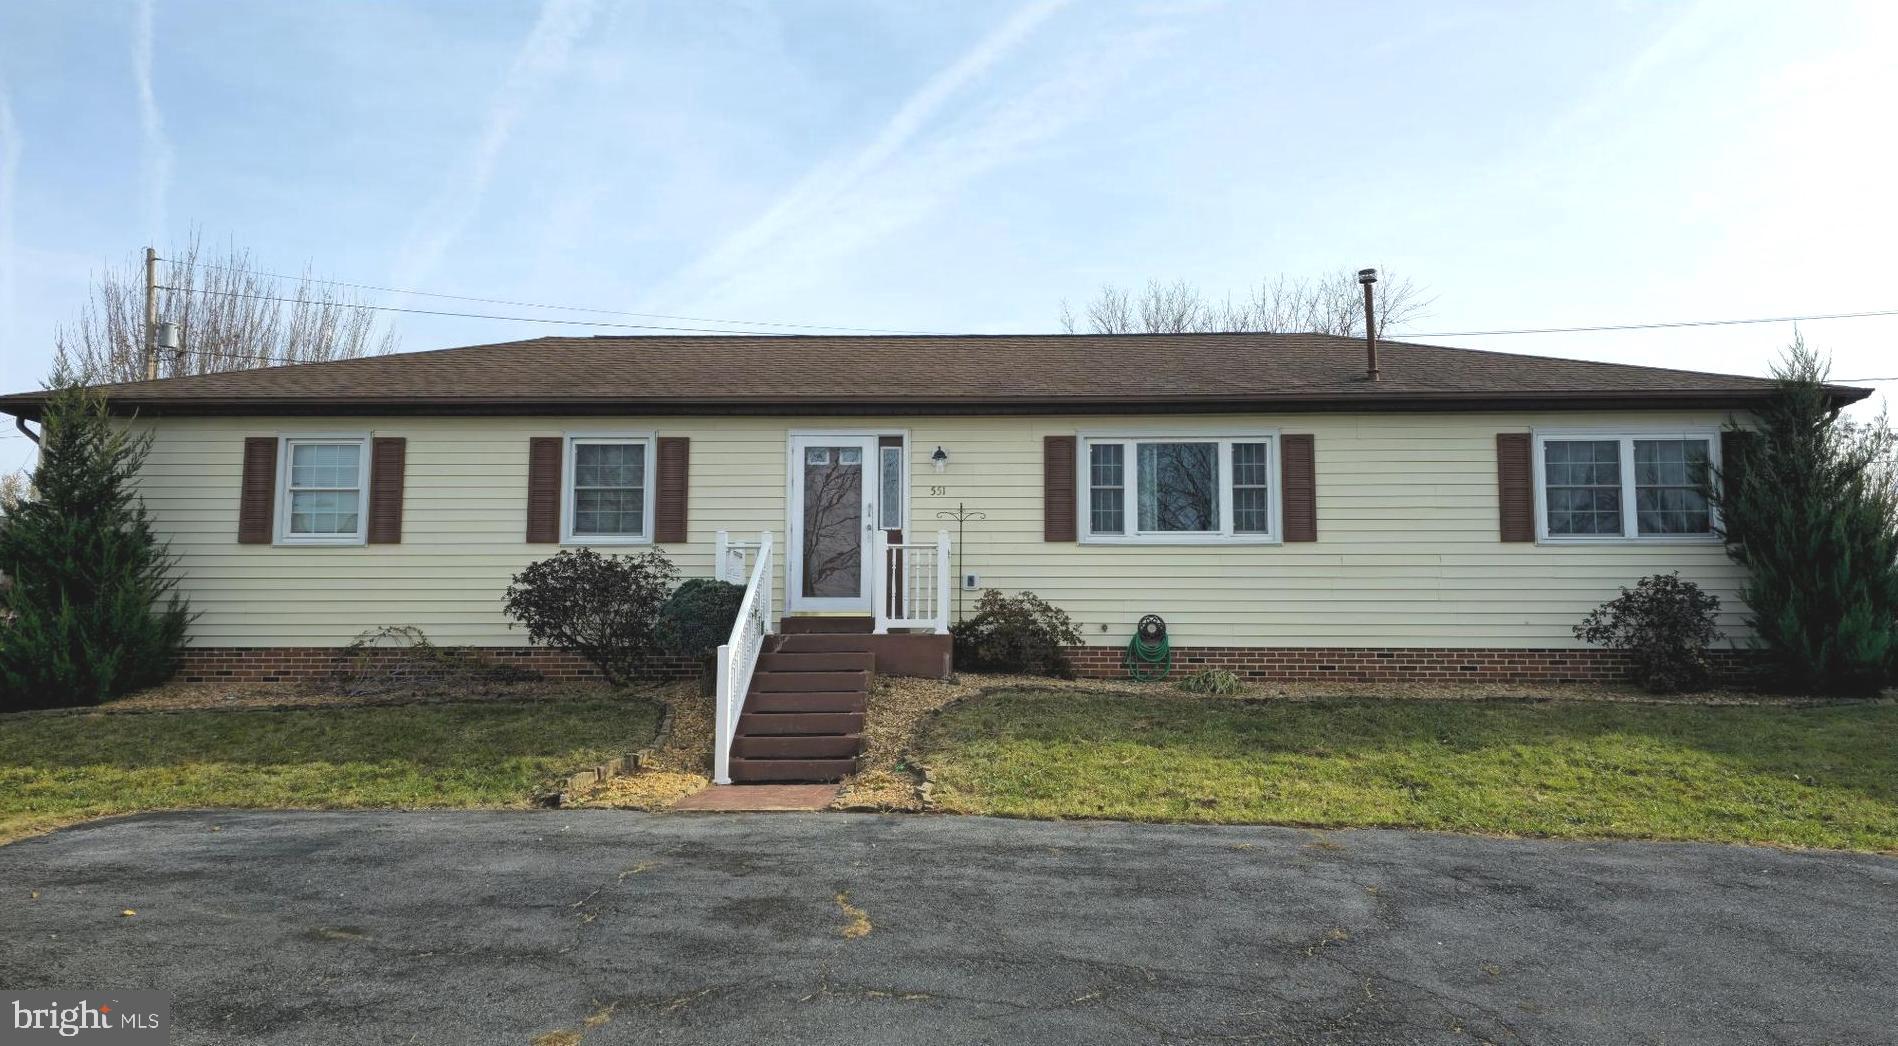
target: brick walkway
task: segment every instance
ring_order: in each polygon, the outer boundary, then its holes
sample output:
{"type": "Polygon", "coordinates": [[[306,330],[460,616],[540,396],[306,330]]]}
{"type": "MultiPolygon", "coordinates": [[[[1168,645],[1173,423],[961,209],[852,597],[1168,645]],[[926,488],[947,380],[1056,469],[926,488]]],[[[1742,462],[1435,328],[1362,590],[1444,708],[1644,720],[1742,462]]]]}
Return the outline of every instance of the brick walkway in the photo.
{"type": "Polygon", "coordinates": [[[749,784],[712,786],[678,800],[671,809],[686,811],[808,811],[825,809],[834,801],[841,787],[837,784],[795,784],[765,785],[749,784]]]}

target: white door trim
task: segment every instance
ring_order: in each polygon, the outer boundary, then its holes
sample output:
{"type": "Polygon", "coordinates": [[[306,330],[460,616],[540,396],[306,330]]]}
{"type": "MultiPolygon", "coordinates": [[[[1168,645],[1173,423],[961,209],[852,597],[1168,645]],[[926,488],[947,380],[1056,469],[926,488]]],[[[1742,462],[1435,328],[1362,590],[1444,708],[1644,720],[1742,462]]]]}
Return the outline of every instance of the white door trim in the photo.
{"type": "Polygon", "coordinates": [[[785,612],[851,612],[870,613],[872,608],[872,531],[876,522],[878,439],[877,435],[792,432],[787,443],[787,519],[785,557],[785,612]],[[801,595],[803,566],[803,486],[805,449],[812,446],[838,446],[860,448],[862,465],[862,529],[860,549],[860,594],[856,597],[805,597],[801,595]]]}

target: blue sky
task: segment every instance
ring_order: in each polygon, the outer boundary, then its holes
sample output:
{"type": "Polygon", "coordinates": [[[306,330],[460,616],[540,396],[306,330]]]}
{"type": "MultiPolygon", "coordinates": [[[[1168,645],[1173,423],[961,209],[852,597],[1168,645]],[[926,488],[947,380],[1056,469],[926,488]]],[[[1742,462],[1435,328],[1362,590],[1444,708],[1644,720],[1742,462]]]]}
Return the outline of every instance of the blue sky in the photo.
{"type": "MultiPolygon", "coordinates": [[[[0,386],[31,388],[45,375],[53,330],[76,313],[95,270],[198,228],[212,241],[235,240],[271,269],[433,291],[718,317],[931,331],[1053,331],[1061,299],[1085,300],[1101,283],[1183,278],[1222,293],[1268,277],[1374,264],[1405,273],[1437,298],[1420,332],[1898,308],[1885,256],[1898,233],[1887,106],[1898,94],[1892,4],[1275,4],[1192,0],[935,2],[374,4],[48,3],[6,4],[0,20],[0,386]]],[[[1792,327],[1770,326],[1461,340],[1485,348],[1762,374],[1792,327]]],[[[1842,377],[1898,375],[1897,318],[1805,324],[1842,377]]],[[[406,350],[582,329],[390,314],[406,350]]]]}

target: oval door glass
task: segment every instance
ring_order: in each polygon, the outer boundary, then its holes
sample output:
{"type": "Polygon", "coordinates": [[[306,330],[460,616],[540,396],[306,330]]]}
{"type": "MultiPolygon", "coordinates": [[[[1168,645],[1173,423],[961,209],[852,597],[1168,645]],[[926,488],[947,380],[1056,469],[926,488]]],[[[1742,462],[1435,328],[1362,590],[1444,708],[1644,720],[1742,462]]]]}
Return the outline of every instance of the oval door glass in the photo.
{"type": "Polygon", "coordinates": [[[863,454],[860,447],[808,447],[804,455],[802,523],[802,595],[807,598],[854,598],[862,595],[862,554],[864,535],[864,495],[863,454]]]}

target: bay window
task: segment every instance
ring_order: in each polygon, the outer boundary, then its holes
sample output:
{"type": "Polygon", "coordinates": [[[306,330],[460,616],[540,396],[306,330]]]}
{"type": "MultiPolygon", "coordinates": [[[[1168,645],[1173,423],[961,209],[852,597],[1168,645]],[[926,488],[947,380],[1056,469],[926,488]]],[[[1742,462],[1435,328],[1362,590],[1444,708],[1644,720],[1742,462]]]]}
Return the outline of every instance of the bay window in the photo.
{"type": "Polygon", "coordinates": [[[1277,540],[1277,462],[1274,435],[1232,436],[1085,437],[1081,477],[1085,486],[1084,541],[1105,542],[1189,543],[1200,542],[1268,542],[1277,540]]]}

